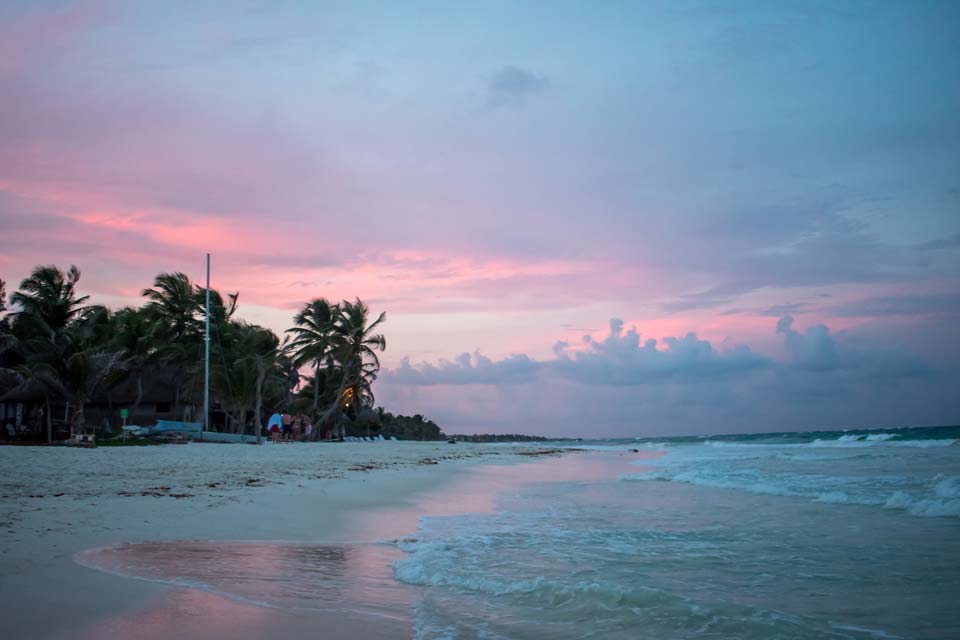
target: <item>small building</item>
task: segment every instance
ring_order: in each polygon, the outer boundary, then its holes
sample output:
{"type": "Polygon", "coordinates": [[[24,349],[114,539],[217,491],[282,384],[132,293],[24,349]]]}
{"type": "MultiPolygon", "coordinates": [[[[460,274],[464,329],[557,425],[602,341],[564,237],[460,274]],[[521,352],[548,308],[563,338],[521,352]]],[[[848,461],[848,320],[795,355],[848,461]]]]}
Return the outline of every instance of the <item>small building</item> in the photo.
{"type": "MultiPolygon", "coordinates": [[[[98,393],[84,408],[85,426],[101,433],[118,433],[124,423],[120,409],[127,409],[126,425],[150,426],[161,420],[174,420],[193,421],[202,413],[189,399],[189,394],[178,388],[180,381],[174,367],[159,367],[144,373],[142,379],[142,393],[137,404],[138,388],[136,376],[125,375],[98,393]]],[[[45,397],[42,387],[34,382],[0,392],[0,437],[9,437],[8,424],[12,426],[19,440],[46,441],[45,397]]],[[[61,398],[51,397],[51,422],[53,440],[64,440],[70,433],[71,407],[61,398]]]]}

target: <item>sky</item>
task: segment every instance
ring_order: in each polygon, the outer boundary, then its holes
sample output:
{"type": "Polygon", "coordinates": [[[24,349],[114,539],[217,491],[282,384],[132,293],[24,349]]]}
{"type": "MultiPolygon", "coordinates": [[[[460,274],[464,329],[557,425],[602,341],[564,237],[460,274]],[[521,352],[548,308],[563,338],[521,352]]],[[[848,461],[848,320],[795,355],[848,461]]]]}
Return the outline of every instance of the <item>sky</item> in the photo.
{"type": "Polygon", "coordinates": [[[928,1],[682,0],[639,2],[58,2],[6,0],[0,4],[0,272],[10,291],[38,264],[79,265],[82,291],[113,307],[140,303],[139,293],[160,272],[182,271],[202,282],[205,252],[212,253],[214,288],[240,292],[240,316],[283,333],[298,308],[313,297],[363,299],[375,314],[386,310],[384,369],[375,387],[378,402],[394,412],[425,414],[450,432],[521,432],[560,436],[627,436],[960,424],[960,3],[928,1]]]}

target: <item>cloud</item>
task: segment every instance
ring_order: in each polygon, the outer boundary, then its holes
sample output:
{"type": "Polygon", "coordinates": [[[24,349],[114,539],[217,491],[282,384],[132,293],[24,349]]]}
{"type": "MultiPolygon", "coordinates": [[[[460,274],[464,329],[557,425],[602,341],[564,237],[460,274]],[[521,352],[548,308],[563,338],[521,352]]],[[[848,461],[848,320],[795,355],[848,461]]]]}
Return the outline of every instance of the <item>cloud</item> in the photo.
{"type": "Polygon", "coordinates": [[[454,361],[442,360],[436,365],[425,362],[415,366],[410,363],[409,358],[402,358],[400,368],[384,371],[384,379],[391,383],[403,385],[429,386],[436,385],[469,385],[473,384],[496,385],[510,385],[530,382],[542,365],[523,354],[513,355],[495,362],[477,352],[472,355],[464,352],[454,361]]]}
{"type": "Polygon", "coordinates": [[[900,421],[942,423],[960,414],[960,402],[944,400],[960,377],[955,369],[937,369],[919,357],[888,342],[869,340],[847,333],[835,334],[822,323],[797,330],[792,317],[786,316],[777,321],[775,332],[782,340],[784,357],[762,356],[743,344],[723,350],[691,333],[683,336],[643,340],[635,326],[626,330],[621,319],[611,319],[607,335],[599,339],[587,336],[578,344],[558,340],[552,358],[538,361],[521,354],[498,360],[463,353],[456,361],[414,365],[407,361],[382,377],[381,400],[410,406],[435,417],[453,431],[500,430],[586,436],[763,431],[854,426],[892,426],[900,421]]]}
{"type": "Polygon", "coordinates": [[[487,88],[487,103],[489,107],[510,107],[514,108],[522,106],[529,97],[543,91],[548,88],[549,82],[546,77],[537,75],[528,70],[513,66],[505,66],[494,74],[490,79],[487,88]]]}
{"type": "MultiPolygon", "coordinates": [[[[793,328],[793,317],[786,316],[777,321],[776,330],[778,334],[783,335],[790,358],[785,365],[787,369],[818,373],[837,372],[875,380],[897,381],[906,378],[928,375],[932,370],[923,360],[892,345],[872,345],[866,348],[839,343],[824,324],[813,325],[801,333],[793,328]]],[[[830,377],[824,377],[820,379],[826,386],[834,382],[830,377]]]]}
{"type": "Polygon", "coordinates": [[[959,232],[949,236],[919,244],[916,248],[922,251],[930,251],[948,249],[952,249],[960,247],[960,232],[959,232]]]}
{"type": "Polygon", "coordinates": [[[815,371],[828,371],[840,367],[836,346],[826,326],[821,324],[810,327],[802,334],[791,328],[794,320],[791,316],[786,316],[779,319],[776,326],[777,333],[785,337],[786,345],[791,357],[791,364],[815,371]]]}
{"type": "Polygon", "coordinates": [[[960,314],[960,294],[953,293],[880,296],[868,298],[829,307],[825,311],[833,316],[840,317],[872,317],[895,316],[913,316],[937,314],[960,314]]]}
{"type": "Polygon", "coordinates": [[[620,386],[668,382],[694,382],[708,378],[739,375],[767,365],[767,359],[752,353],[749,348],[741,345],[724,352],[717,351],[708,341],[698,339],[693,332],[681,337],[668,337],[661,340],[662,348],[658,346],[658,341],[651,338],[642,342],[635,326],[624,332],[622,320],[615,318],[610,321],[609,335],[600,341],[584,335],[585,349],[571,352],[566,345],[557,345],[554,350],[558,357],[548,365],[558,374],[583,384],[620,386]]]}
{"type": "Polygon", "coordinates": [[[582,344],[575,350],[565,340],[554,344],[555,359],[539,362],[524,354],[512,355],[496,362],[478,353],[461,355],[454,362],[441,360],[437,365],[424,362],[414,366],[405,358],[399,368],[385,372],[385,379],[389,383],[420,386],[485,384],[490,385],[510,385],[530,383],[541,370],[580,384],[608,386],[624,386],[671,382],[690,383],[712,378],[740,375],[767,366],[770,362],[741,344],[727,351],[718,351],[707,341],[698,339],[693,332],[681,337],[668,337],[660,341],[649,339],[642,342],[635,326],[624,332],[622,320],[615,318],[610,321],[609,335],[599,341],[584,335],[582,344]]]}
{"type": "Polygon", "coordinates": [[[682,230],[709,236],[696,251],[676,251],[686,241],[682,238],[663,243],[653,251],[675,252],[676,258],[657,256],[657,260],[684,260],[678,268],[702,272],[712,285],[697,291],[676,295],[661,302],[661,309],[670,313],[712,308],[731,303],[745,295],[763,289],[794,289],[805,287],[847,284],[875,284],[899,281],[918,276],[923,265],[917,261],[915,253],[891,243],[884,242],[849,211],[870,204],[849,189],[835,186],[812,191],[789,206],[761,206],[762,202],[744,209],[735,208],[719,212],[700,229],[682,230]]]}
{"type": "Polygon", "coordinates": [[[811,325],[801,332],[794,328],[794,317],[784,316],[776,322],[776,333],[782,337],[787,358],[779,361],[752,351],[748,345],[739,344],[722,350],[691,332],[681,336],[642,340],[636,326],[625,331],[623,321],[616,317],[610,320],[608,334],[600,341],[586,334],[578,346],[559,340],[553,347],[554,359],[539,361],[519,353],[494,361],[478,352],[461,354],[455,361],[442,360],[436,365],[424,362],[414,365],[405,357],[399,368],[384,371],[384,379],[393,384],[425,386],[440,385],[514,385],[532,383],[541,371],[583,385],[616,387],[625,386],[687,384],[715,380],[732,383],[741,381],[755,372],[771,371],[780,376],[819,374],[822,384],[835,384],[828,374],[837,373],[850,377],[893,380],[931,374],[931,368],[920,358],[894,346],[882,344],[858,345],[852,340],[841,341],[823,324],[811,325]]]}
{"type": "Polygon", "coordinates": [[[793,303],[786,303],[757,308],[732,308],[724,311],[720,314],[725,316],[747,314],[779,318],[785,315],[805,312],[810,309],[810,304],[805,302],[797,302],[793,303]]]}

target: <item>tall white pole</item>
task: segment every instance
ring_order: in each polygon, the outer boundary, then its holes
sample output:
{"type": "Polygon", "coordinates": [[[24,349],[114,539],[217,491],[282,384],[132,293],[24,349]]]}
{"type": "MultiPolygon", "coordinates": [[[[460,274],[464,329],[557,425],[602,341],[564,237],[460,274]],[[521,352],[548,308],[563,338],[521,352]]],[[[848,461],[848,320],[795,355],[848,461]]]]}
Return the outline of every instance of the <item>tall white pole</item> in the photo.
{"type": "Polygon", "coordinates": [[[204,430],[208,430],[209,424],[209,387],[210,365],[210,254],[206,253],[206,295],[205,350],[204,412],[200,440],[202,440],[204,430]]]}

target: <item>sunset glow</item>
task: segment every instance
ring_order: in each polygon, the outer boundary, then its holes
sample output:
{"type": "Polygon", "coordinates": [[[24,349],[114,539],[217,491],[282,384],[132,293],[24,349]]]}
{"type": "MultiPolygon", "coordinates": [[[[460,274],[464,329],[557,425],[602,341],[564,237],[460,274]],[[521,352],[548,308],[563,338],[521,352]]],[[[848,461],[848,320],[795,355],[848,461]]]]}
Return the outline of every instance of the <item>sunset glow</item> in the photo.
{"type": "Polygon", "coordinates": [[[182,271],[202,281],[204,254],[212,253],[214,288],[240,293],[240,315],[283,335],[296,311],[312,298],[363,299],[374,313],[387,311],[385,369],[377,385],[378,402],[436,418],[448,431],[511,430],[518,419],[532,432],[566,434],[590,424],[597,435],[728,430],[946,423],[960,419],[960,332],[960,145],[958,72],[957,9],[950,4],[853,5],[843,12],[751,2],[714,10],[699,3],[615,5],[422,6],[297,4],[263,12],[229,3],[172,6],[102,2],[58,4],[12,2],[0,8],[0,274],[11,293],[36,264],[79,265],[82,291],[113,307],[142,304],[140,293],[158,273],[182,271]]]}

